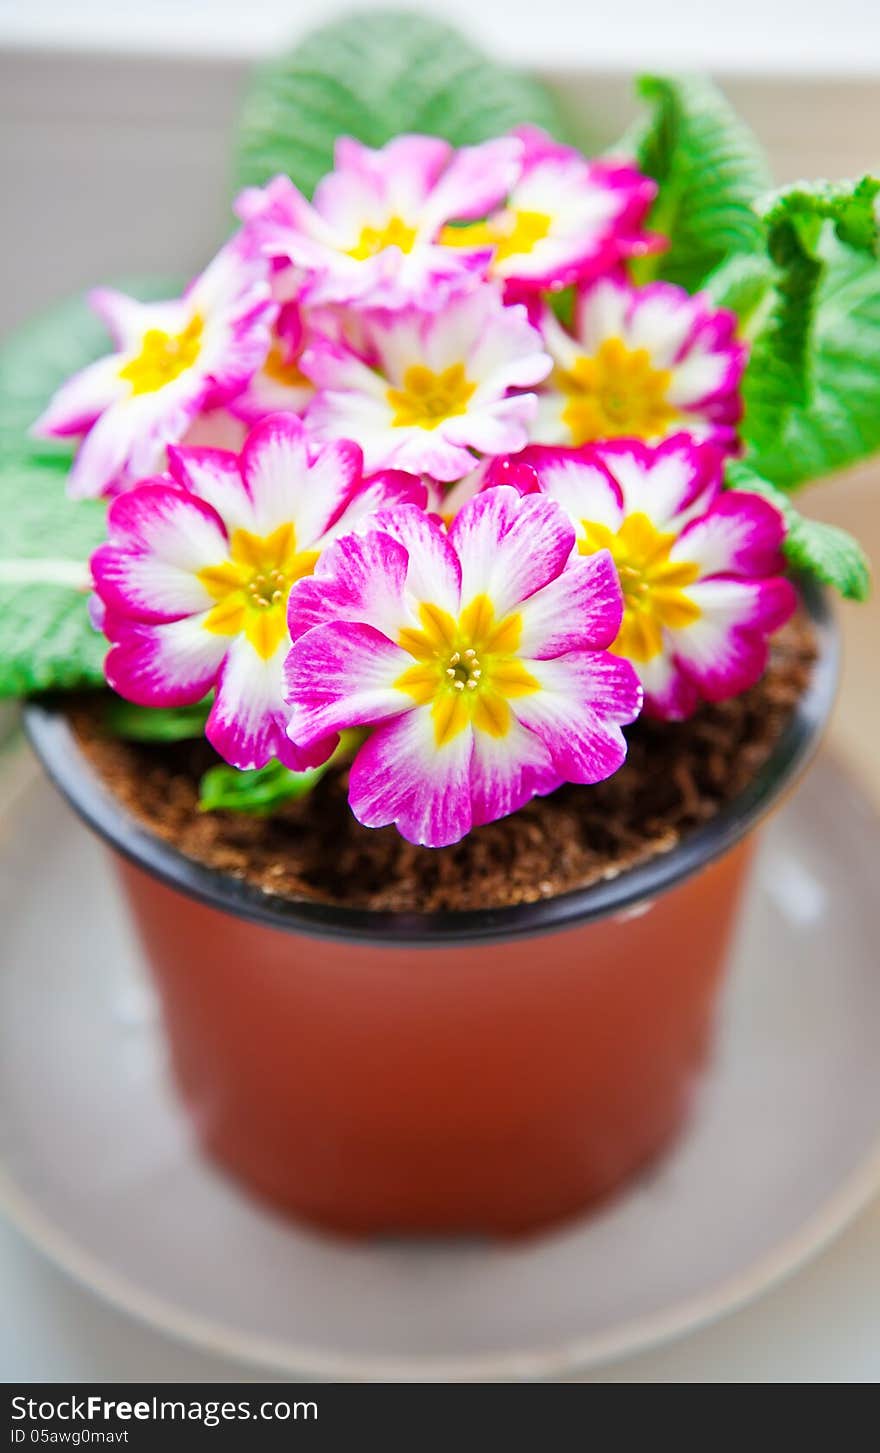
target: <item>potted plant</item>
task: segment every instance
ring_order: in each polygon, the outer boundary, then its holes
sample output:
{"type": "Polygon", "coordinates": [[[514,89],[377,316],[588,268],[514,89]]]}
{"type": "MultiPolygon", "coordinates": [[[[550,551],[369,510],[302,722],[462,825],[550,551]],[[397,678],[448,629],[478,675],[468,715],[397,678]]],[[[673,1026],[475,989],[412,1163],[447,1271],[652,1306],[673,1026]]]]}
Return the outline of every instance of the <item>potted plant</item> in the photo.
{"type": "Polygon", "coordinates": [[[645,80],[646,114],[623,143],[590,161],[538,83],[497,69],[446,28],[411,16],[352,17],[315,35],[259,75],[242,121],[236,231],[182,295],[154,285],[94,292],[89,300],[112,344],[76,304],[10,342],[2,367],[4,517],[11,527],[0,558],[0,688],[27,698],[30,738],[62,792],[111,846],[159,990],[175,1076],[204,1146],[247,1186],[319,1224],[346,1230],[530,1230],[582,1209],[657,1154],[684,1120],[711,1037],[715,1004],[755,826],[787,789],[817,742],[834,698],[835,646],[822,585],[863,599],[869,570],[853,539],[801,517],[791,499],[800,484],[880,448],[878,181],[804,184],[772,194],[758,145],[707,82],[645,80]]]}

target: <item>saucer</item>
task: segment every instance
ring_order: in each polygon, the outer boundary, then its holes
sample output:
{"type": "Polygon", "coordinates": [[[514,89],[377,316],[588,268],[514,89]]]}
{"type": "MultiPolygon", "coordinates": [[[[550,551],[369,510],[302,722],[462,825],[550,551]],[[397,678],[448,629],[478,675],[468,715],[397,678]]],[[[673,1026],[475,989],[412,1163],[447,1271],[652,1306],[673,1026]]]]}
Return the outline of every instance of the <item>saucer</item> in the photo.
{"type": "Polygon", "coordinates": [[[77,1279],[131,1314],[192,1343],[290,1377],[369,1380],[475,1380],[565,1378],[691,1329],[749,1301],[822,1247],[880,1186],[880,975],[878,971],[880,825],[840,769],[824,759],[764,831],[722,1011],[718,1047],[685,1136],[657,1167],[595,1213],[545,1236],[514,1242],[347,1241],[319,1234],[272,1214],[201,1158],[169,1086],[155,1008],[108,858],[23,757],[0,815],[0,1206],[32,1241],[77,1279]]]}

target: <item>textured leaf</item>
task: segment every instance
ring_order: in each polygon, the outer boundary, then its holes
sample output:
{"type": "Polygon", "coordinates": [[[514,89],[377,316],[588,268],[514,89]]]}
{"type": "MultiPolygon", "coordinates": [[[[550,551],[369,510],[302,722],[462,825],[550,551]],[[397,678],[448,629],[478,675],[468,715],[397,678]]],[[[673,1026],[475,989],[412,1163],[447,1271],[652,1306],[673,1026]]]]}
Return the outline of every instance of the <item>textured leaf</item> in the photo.
{"type": "Polygon", "coordinates": [[[774,262],[783,260],[776,255],[778,246],[790,228],[796,231],[803,249],[814,253],[823,220],[832,222],[839,239],[850,246],[870,254],[877,254],[879,230],[876,199],[880,193],[880,179],[867,175],[855,181],[800,183],[781,189],[762,202],[759,211],[769,234],[769,250],[774,262]]]}
{"type": "Polygon", "coordinates": [[[308,35],[293,51],[269,62],[257,72],[240,119],[236,180],[239,185],[262,185],[276,173],[287,173],[307,195],[332,165],[333,144],[339,135],[349,135],[378,148],[401,132],[420,132],[444,137],[458,146],[495,137],[516,125],[531,121],[562,137],[564,126],[552,94],[535,79],[493,63],[452,27],[411,13],[375,12],[348,16],[308,35]]]}
{"type": "Polygon", "coordinates": [[[659,276],[694,291],[730,252],[760,250],[764,235],[752,204],[771,185],[766,159],[753,134],[711,82],[695,78],[669,79],[649,76],[639,80],[639,91],[652,105],[652,115],[626,138],[643,170],[658,181],[660,190],[650,221],[653,229],[671,238],[668,252],[640,260],[637,270],[640,281],[659,276]]]}
{"type": "Polygon", "coordinates": [[[845,598],[862,602],[869,597],[871,585],[870,564],[860,544],[847,531],[833,525],[799,516],[790,523],[785,545],[786,556],[794,567],[808,572],[824,583],[833,586],[845,598]]]}
{"type": "Polygon", "coordinates": [[[728,461],[726,472],[727,486],[762,495],[778,508],[786,521],[786,535],[783,548],[785,556],[793,568],[835,588],[845,598],[863,602],[870,595],[871,571],[868,559],[858,542],[847,532],[839,527],[805,517],[795,507],[786,493],[756,474],[747,465],[737,461],[728,461]]]}
{"type": "MultiPolygon", "coordinates": [[[[51,688],[101,684],[104,641],[92,628],[86,611],[87,560],[103,536],[105,507],[100,501],[68,501],[64,490],[72,449],[68,443],[30,440],[28,430],[57,386],[72,373],[108,350],[107,333],[81,297],[63,304],[12,336],[0,351],[0,696],[16,696],[51,688]]],[[[179,284],[166,280],[139,285],[126,281],[120,285],[144,297],[174,295],[179,284]]]]}
{"type": "Polygon", "coordinates": [[[751,443],[776,438],[780,417],[792,406],[808,406],[813,379],[813,334],[819,287],[826,266],[819,245],[829,225],[841,241],[874,259],[877,252],[878,232],[875,209],[880,182],[868,176],[854,183],[802,183],[774,194],[759,209],[766,232],[766,251],[773,270],[773,291],[760,329],[754,337],[745,390],[748,410],[745,434],[751,443]]]}
{"type": "Polygon", "coordinates": [[[770,314],[766,333],[757,336],[743,385],[745,408],[743,431],[747,459],[759,475],[789,490],[862,459],[880,449],[880,261],[839,242],[826,222],[814,258],[807,258],[807,271],[818,267],[806,341],[792,317],[804,303],[784,294],[776,309],[788,312],[787,327],[782,327],[779,310],[770,314]]]}

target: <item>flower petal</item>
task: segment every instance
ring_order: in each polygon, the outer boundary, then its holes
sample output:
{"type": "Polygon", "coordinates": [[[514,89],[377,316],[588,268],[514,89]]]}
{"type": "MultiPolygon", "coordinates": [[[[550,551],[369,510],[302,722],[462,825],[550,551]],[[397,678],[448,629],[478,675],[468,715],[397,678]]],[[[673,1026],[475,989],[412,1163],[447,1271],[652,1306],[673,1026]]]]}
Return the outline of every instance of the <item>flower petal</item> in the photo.
{"type": "Polygon", "coordinates": [[[439,138],[425,135],[405,134],[396,137],[379,149],[370,148],[351,137],[339,137],[334,148],[334,172],[319,185],[316,198],[323,213],[337,226],[344,220],[359,227],[363,219],[363,209],[332,215],[328,205],[330,187],[344,178],[349,187],[358,180],[368,185],[367,197],[370,202],[375,198],[387,205],[393,215],[409,220],[413,218],[438,180],[454,153],[449,143],[439,138]]]}
{"type": "Polygon", "coordinates": [[[407,577],[408,555],[403,546],[389,534],[378,528],[362,533],[353,533],[335,540],[323,552],[311,577],[304,577],[295,583],[288,599],[288,624],[294,642],[314,627],[334,621],[365,621],[394,639],[409,616],[404,596],[407,577]]]}
{"type": "Polygon", "coordinates": [[[720,495],[706,513],[698,517],[685,527],[671,552],[671,559],[692,561],[699,565],[701,577],[731,573],[754,578],[778,573],[783,567],[782,546],[786,526],[779,511],[768,501],[757,495],[731,490],[720,495]]]}
{"type": "Polygon", "coordinates": [[[621,492],[624,514],[643,513],[661,530],[674,528],[677,533],[689,519],[689,513],[703,512],[720,492],[722,456],[713,444],[696,442],[687,434],[677,434],[653,447],[634,440],[613,441],[595,446],[591,452],[594,458],[605,467],[621,492]]]}
{"type": "Polygon", "coordinates": [[[517,177],[524,148],[520,139],[508,135],[477,145],[459,149],[423,207],[420,218],[421,229],[432,234],[444,223],[451,220],[468,220],[481,217],[497,205],[511,189],[517,177]]]}
{"type": "Polygon", "coordinates": [[[30,429],[35,437],[67,437],[86,433],[105,410],[112,404],[128,394],[128,386],[120,376],[121,358],[114,354],[98,360],[72,376],[59,388],[44,411],[30,429]]]}
{"type": "Polygon", "coordinates": [[[153,623],[131,620],[107,610],[104,617],[104,630],[111,644],[105,663],[106,680],[112,689],[136,704],[153,707],[173,707],[193,704],[201,700],[213,686],[228,645],[228,640],[204,629],[205,615],[189,616],[176,621],[153,623]]]}
{"type": "Polygon", "coordinates": [[[462,574],[461,599],[466,606],[476,595],[485,594],[491,599],[497,616],[504,616],[561,572],[575,544],[574,529],[565,514],[554,502],[539,495],[520,496],[510,485],[485,490],[465,504],[450,527],[450,541],[460,557],[462,574]]]}
{"type": "Polygon", "coordinates": [[[238,528],[254,529],[254,518],[251,498],[243,483],[237,454],[221,449],[180,446],[170,446],[167,451],[169,472],[180,486],[212,506],[223,520],[230,535],[238,528]]]}
{"type": "Polygon", "coordinates": [[[417,475],[400,470],[391,469],[379,471],[365,478],[361,486],[351,498],[344,511],[327,533],[330,537],[342,531],[348,532],[363,525],[364,521],[377,512],[394,509],[401,506],[413,505],[421,515],[427,507],[428,495],[427,487],[417,475]]]}
{"type": "Polygon", "coordinates": [[[527,466],[533,471],[540,491],[556,501],[566,512],[580,534],[583,521],[601,524],[616,533],[623,517],[623,500],[621,491],[597,449],[578,450],[532,446],[515,457],[512,463],[527,466]]]}
{"type": "MultiPolygon", "coordinates": [[[[486,455],[516,453],[528,443],[529,427],[537,408],[537,396],[531,392],[502,398],[485,407],[474,406],[463,419],[450,418],[444,429],[445,443],[459,443],[486,455]]],[[[468,472],[475,466],[471,456],[467,465],[468,472]]]]}
{"type": "MultiPolygon", "coordinates": [[[[243,445],[247,432],[244,416],[233,412],[233,400],[229,405],[201,411],[192,421],[181,441],[183,447],[209,449],[238,453],[243,445]]],[[[238,399],[235,404],[237,410],[238,399]]]]}
{"type": "Polygon", "coordinates": [[[538,735],[547,747],[555,768],[565,780],[587,784],[604,780],[621,767],[626,755],[626,743],[620,727],[633,721],[641,709],[642,691],[631,664],[606,652],[575,652],[554,660],[528,662],[528,670],[539,680],[542,690],[516,699],[513,705],[520,722],[538,735]]]}
{"type": "Polygon", "coordinates": [[[524,727],[513,715],[505,736],[491,736],[478,730],[473,733],[473,752],[470,771],[472,817],[474,826],[494,821],[518,810],[536,795],[546,795],[560,786],[563,780],[552,764],[549,752],[539,737],[524,727]]]}
{"type": "Polygon", "coordinates": [[[518,650],[525,657],[548,659],[573,651],[607,649],[612,645],[619,631],[623,612],[623,600],[617,571],[609,551],[603,550],[587,557],[574,559],[557,578],[533,595],[518,608],[523,628],[518,650]]]}
{"type": "Polygon", "coordinates": [[[406,589],[417,602],[429,602],[454,615],[458,613],[461,601],[461,566],[450,538],[437,519],[416,508],[400,508],[379,513],[374,522],[374,528],[384,531],[401,544],[407,552],[406,589]]]}
{"type": "Polygon", "coordinates": [[[797,605],[797,591],[785,577],[771,577],[761,581],[718,578],[699,582],[688,588],[688,596],[700,609],[700,618],[687,628],[668,632],[669,647],[677,663],[697,685],[702,697],[710,701],[720,701],[739,694],[755,684],[765,670],[768,652],[767,637],[790,617],[797,605]]]}
{"type": "Polygon", "coordinates": [[[470,779],[473,733],[469,726],[438,748],[430,708],[414,708],[375,729],[356,756],[350,771],[350,804],[355,817],[366,827],[381,827],[394,823],[407,841],[431,847],[443,847],[458,841],[470,831],[473,822],[470,779]]]}
{"type": "Polygon", "coordinates": [[[695,326],[703,316],[701,306],[683,289],[669,283],[656,282],[631,291],[628,324],[628,342],[633,348],[646,348],[656,368],[671,369],[679,363],[692,337],[695,326]]]}
{"type": "Polygon", "coordinates": [[[92,574],[104,605],[145,621],[169,620],[209,609],[213,599],[198,577],[198,571],[223,561],[228,553],[228,539],[221,519],[209,505],[168,483],[143,483],[135,490],[118,497],[110,507],[108,522],[110,541],[99,547],[92,557],[92,574]]]}
{"type": "Polygon", "coordinates": [[[173,435],[175,423],[183,432],[196,409],[172,409],[168,417],[149,416],[129,399],[122,399],[110,405],[85,436],[72,465],[68,481],[68,493],[73,499],[98,497],[133,474],[137,478],[156,473],[160,469],[166,433],[173,435]]]}
{"type": "Polygon", "coordinates": [[[645,694],[644,715],[668,721],[683,721],[690,717],[700,704],[700,695],[696,685],[668,652],[664,652],[645,662],[638,662],[637,669],[645,694]]]}
{"type": "Polygon", "coordinates": [[[312,629],[295,641],[285,666],[286,694],[289,705],[289,735],[297,745],[308,748],[345,728],[382,721],[410,707],[412,698],[393,684],[413,662],[409,656],[373,626],[352,621],[335,621],[312,629]]]}
{"type": "Polygon", "coordinates": [[[270,416],[250,432],[241,455],[241,472],[253,501],[255,529],[261,535],[269,534],[281,524],[293,520],[296,526],[298,548],[305,549],[314,544],[343,509],[361,477],[362,455],[358,446],[346,440],[335,441],[309,460],[306,431],[301,420],[292,415],[281,414],[270,416]]]}
{"type": "MultiPolygon", "coordinates": [[[[577,298],[575,323],[577,336],[587,353],[593,353],[606,338],[625,336],[627,315],[630,303],[630,289],[623,278],[609,277],[600,280],[582,291],[577,298]]],[[[568,366],[562,358],[563,367],[568,366]]]]}

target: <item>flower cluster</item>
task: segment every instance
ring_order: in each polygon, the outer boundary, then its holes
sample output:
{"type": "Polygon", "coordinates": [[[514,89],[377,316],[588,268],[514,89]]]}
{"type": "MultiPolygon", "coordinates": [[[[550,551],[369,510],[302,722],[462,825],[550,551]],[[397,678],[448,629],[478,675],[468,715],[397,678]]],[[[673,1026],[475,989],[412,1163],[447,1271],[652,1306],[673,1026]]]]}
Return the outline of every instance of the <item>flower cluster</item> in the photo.
{"type": "Polygon", "coordinates": [[[345,138],[311,202],[283,175],[237,199],[240,230],[179,300],[146,304],[103,290],[92,297],[114,338],[114,351],[61,387],[36,429],[80,440],[70,482],[74,495],[109,495],[108,539],[92,559],[97,618],[110,642],[106,678],[119,693],[146,706],[191,704],[214,692],[206,733],[219,754],[241,770],[278,759],[296,770],[325,762],[345,729],[361,729],[349,780],[353,812],[370,827],[393,823],[413,842],[442,845],[566,782],[593,783],[618,770],[626,752],[622,730],[642,708],[671,720],[752,685],[764,669],[768,637],[794,609],[794,592],[781,573],[782,517],[762,498],[723,489],[723,458],[736,450],[745,352],[732,315],[672,284],[634,282],[632,262],[666,245],[646,228],[656,186],[627,161],[590,161],[531,127],[458,151],[437,138],[403,135],[377,151],[345,138]]]}

